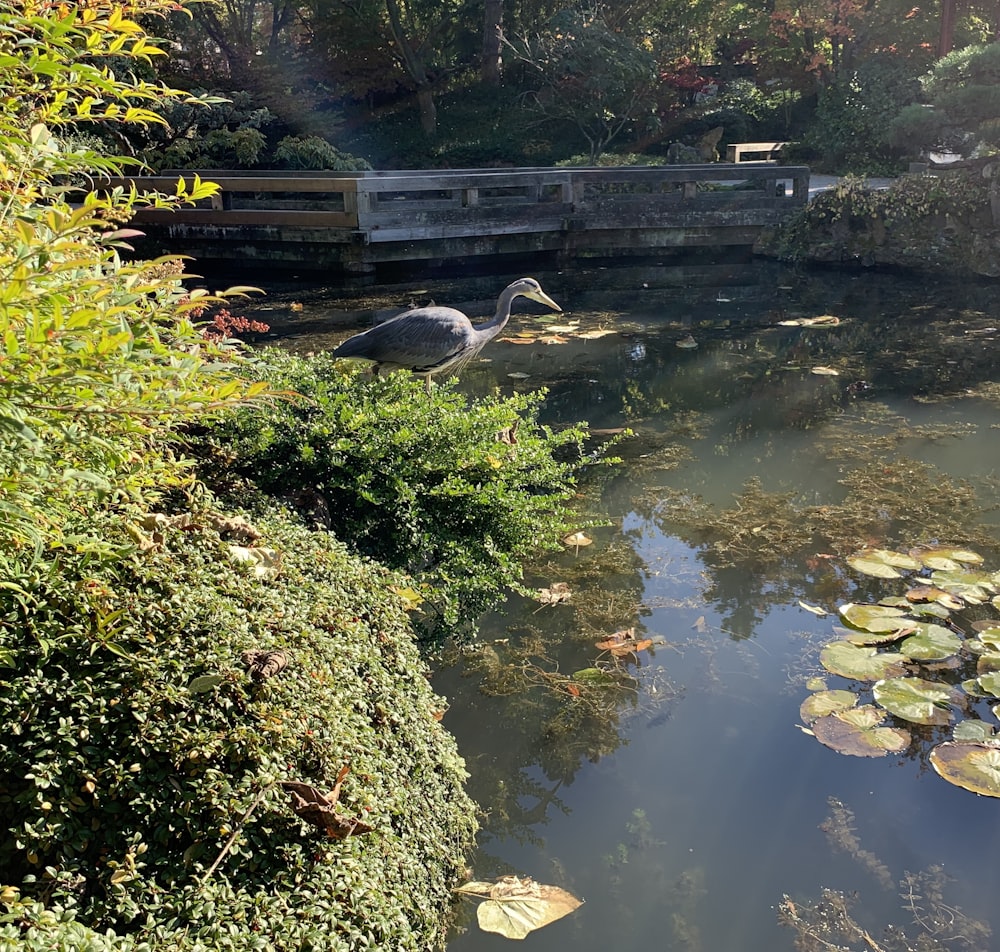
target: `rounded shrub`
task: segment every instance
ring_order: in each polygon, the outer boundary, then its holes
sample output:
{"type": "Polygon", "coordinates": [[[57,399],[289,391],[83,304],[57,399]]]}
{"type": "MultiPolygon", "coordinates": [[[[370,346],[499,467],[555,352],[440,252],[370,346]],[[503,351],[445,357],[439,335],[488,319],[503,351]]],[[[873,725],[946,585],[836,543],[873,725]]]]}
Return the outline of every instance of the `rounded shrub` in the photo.
{"type": "Polygon", "coordinates": [[[461,789],[466,774],[452,739],[437,723],[443,704],[430,687],[400,598],[392,594],[386,570],[350,555],[343,546],[280,515],[260,515],[252,526],[204,511],[141,521],[139,512],[100,517],[97,531],[136,550],[129,560],[98,563],[86,556],[32,557],[7,564],[14,577],[0,590],[3,624],[0,628],[0,720],[7,740],[0,751],[0,866],[8,912],[0,940],[48,930],[108,932],[138,948],[215,949],[432,949],[441,946],[451,883],[475,832],[474,807],[461,789]],[[343,777],[335,809],[348,828],[358,820],[371,831],[335,838],[296,809],[282,782],[300,782],[328,795],[343,777]],[[279,652],[284,666],[270,677],[248,666],[253,652],[279,652]]]}

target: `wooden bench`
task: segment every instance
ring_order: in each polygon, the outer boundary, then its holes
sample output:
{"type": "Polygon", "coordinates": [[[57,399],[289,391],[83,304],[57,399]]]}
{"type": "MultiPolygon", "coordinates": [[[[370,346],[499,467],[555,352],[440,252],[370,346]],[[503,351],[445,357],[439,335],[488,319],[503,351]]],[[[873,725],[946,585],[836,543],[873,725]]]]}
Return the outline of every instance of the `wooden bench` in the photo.
{"type": "Polygon", "coordinates": [[[781,150],[787,143],[780,141],[770,141],[766,142],[754,142],[732,143],[727,146],[727,163],[738,163],[742,161],[754,161],[775,162],[781,150]],[[754,158],[744,158],[750,155],[754,158]]]}

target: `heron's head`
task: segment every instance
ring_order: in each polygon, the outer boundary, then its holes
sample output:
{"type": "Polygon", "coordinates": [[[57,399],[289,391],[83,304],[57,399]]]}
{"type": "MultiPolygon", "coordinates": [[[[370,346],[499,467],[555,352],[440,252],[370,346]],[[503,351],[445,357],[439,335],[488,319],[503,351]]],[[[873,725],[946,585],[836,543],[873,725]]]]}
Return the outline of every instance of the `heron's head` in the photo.
{"type": "Polygon", "coordinates": [[[542,303],[556,311],[562,311],[562,308],[543,291],[539,283],[533,278],[526,277],[518,280],[511,284],[508,289],[513,292],[513,296],[524,296],[528,298],[542,303]]]}

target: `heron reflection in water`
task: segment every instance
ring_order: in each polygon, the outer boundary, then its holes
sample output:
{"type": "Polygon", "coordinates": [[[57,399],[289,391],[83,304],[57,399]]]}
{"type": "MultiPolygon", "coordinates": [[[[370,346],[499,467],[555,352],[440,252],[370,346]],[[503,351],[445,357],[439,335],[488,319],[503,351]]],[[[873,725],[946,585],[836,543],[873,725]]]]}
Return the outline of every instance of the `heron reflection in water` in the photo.
{"type": "Polygon", "coordinates": [[[425,377],[426,390],[430,394],[431,376],[448,371],[456,374],[483,349],[485,345],[499,334],[509,320],[514,299],[520,295],[539,302],[557,311],[563,310],[543,291],[536,279],[525,277],[517,280],[504,289],[499,296],[494,317],[486,323],[474,326],[467,316],[457,309],[433,305],[409,310],[347,340],[334,350],[332,357],[364,358],[375,362],[374,371],[404,369],[425,377]]]}

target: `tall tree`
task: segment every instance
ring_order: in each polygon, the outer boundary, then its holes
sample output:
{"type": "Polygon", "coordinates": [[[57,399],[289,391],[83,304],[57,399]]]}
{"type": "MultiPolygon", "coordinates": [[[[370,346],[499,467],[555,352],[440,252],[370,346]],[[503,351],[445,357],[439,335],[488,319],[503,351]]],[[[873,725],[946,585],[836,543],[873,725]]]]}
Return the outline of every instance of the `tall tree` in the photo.
{"type": "Polygon", "coordinates": [[[484,85],[494,87],[499,86],[501,78],[502,52],[503,0],[484,0],[484,16],[482,56],[480,74],[481,80],[484,85]]]}

